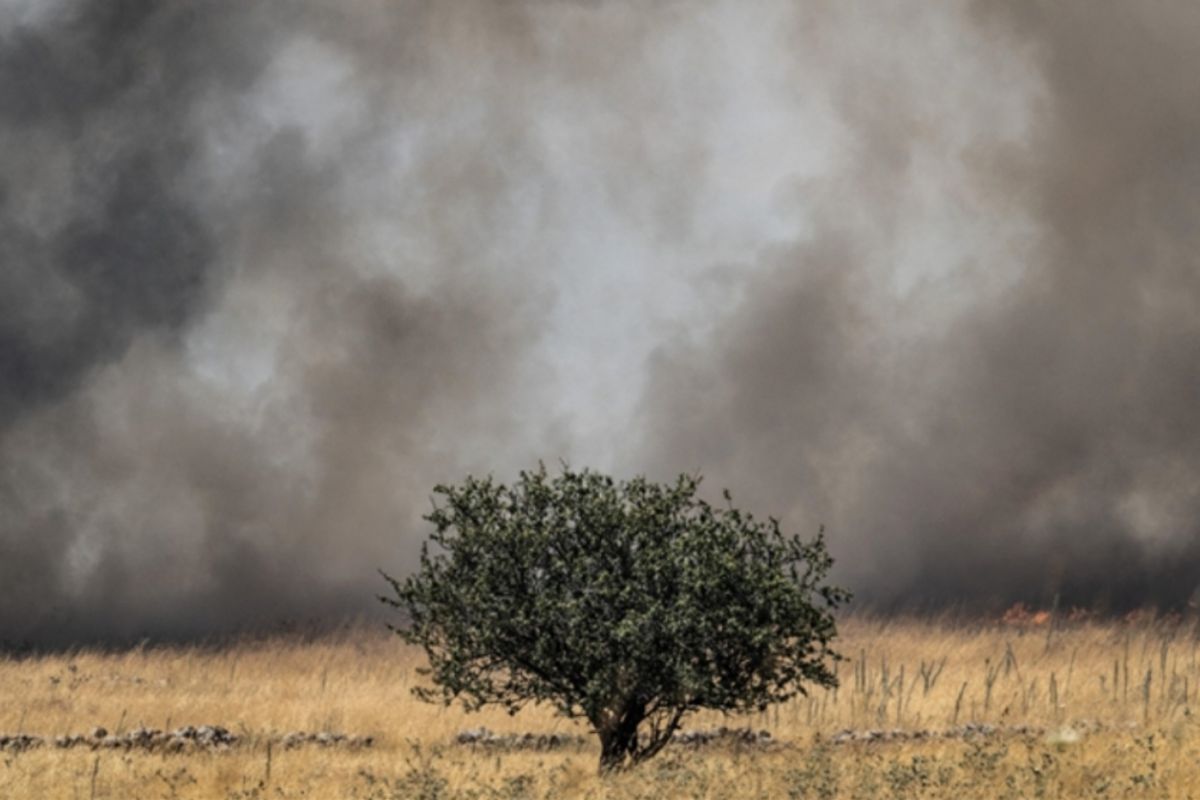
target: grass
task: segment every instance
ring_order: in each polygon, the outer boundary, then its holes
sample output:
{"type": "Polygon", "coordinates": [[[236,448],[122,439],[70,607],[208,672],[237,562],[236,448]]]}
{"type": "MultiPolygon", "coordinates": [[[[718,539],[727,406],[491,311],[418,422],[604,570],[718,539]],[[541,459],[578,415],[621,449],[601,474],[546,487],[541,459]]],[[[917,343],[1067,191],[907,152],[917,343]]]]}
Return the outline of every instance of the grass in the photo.
{"type": "Polygon", "coordinates": [[[841,685],[746,719],[697,714],[685,726],[745,725],[769,730],[782,744],[774,748],[672,748],[639,770],[605,779],[596,776],[597,747],[592,743],[551,752],[475,750],[452,743],[457,731],[482,725],[499,732],[587,733],[544,709],[532,708],[512,717],[496,710],[474,714],[421,703],[410,696],[422,658],[388,633],[358,628],[312,640],[284,636],[213,647],[149,647],[113,653],[88,651],[0,659],[0,733],[67,734],[102,726],[115,734],[138,726],[223,725],[242,737],[242,744],[226,752],[158,752],[44,747],[23,752],[0,751],[0,798],[399,798],[684,797],[727,798],[946,797],[1200,797],[1200,728],[1192,712],[1200,703],[1200,629],[1192,622],[1144,618],[1117,622],[1049,622],[1016,615],[1011,623],[965,624],[942,620],[848,618],[841,623],[841,685]],[[370,750],[309,746],[288,750],[278,746],[278,736],[301,729],[376,736],[370,750]],[[968,723],[997,725],[994,734],[845,742],[841,731],[942,732],[968,723]]]}

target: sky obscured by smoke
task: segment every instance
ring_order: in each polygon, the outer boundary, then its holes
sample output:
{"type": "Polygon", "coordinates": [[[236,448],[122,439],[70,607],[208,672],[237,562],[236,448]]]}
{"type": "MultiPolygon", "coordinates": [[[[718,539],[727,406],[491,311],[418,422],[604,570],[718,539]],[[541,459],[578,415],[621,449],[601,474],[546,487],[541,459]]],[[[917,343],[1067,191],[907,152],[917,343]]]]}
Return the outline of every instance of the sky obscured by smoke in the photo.
{"type": "Polygon", "coordinates": [[[1195,81],[1200,11],[1145,4],[1027,3],[1004,10],[990,4],[723,2],[284,2],[13,1],[0,10],[0,640],[41,642],[201,635],[292,620],[331,619],[372,609],[379,566],[400,574],[414,562],[431,486],[475,471],[507,476],[542,459],[661,477],[697,470],[746,506],[804,531],[826,523],[841,578],[866,604],[998,607],[1018,600],[1120,607],[1187,602],[1200,579],[1200,85],[1195,81]]]}

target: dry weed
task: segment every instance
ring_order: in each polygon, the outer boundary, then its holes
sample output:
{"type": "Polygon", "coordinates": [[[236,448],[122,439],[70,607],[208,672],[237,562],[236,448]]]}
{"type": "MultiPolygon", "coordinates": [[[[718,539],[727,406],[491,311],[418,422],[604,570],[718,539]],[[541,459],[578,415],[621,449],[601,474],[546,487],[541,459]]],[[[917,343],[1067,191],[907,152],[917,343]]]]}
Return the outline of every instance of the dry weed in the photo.
{"type": "Polygon", "coordinates": [[[770,748],[747,746],[737,737],[716,737],[699,747],[673,747],[638,771],[602,779],[595,774],[595,747],[585,731],[535,707],[512,717],[498,711],[475,714],[420,703],[410,696],[421,657],[387,633],[358,629],[313,640],[283,637],[221,647],[146,647],[111,654],[92,650],[0,659],[0,681],[6,701],[0,708],[0,736],[42,738],[46,747],[0,746],[0,798],[531,798],[556,797],[625,798],[1186,797],[1200,795],[1200,735],[1192,709],[1200,702],[1200,644],[1194,622],[1143,618],[1106,624],[1086,617],[1036,622],[1013,615],[1008,623],[962,624],[944,620],[847,619],[842,623],[840,685],[747,719],[700,715],[687,723],[695,731],[742,728],[770,731],[770,748]],[[52,745],[56,738],[105,727],[105,740],[204,725],[228,729],[237,746],[182,750],[52,745]],[[373,737],[373,747],[285,747],[286,736],[295,731],[339,731],[354,737],[373,737]],[[457,743],[460,732],[484,727],[511,742],[531,734],[569,746],[496,748],[457,743]]]}

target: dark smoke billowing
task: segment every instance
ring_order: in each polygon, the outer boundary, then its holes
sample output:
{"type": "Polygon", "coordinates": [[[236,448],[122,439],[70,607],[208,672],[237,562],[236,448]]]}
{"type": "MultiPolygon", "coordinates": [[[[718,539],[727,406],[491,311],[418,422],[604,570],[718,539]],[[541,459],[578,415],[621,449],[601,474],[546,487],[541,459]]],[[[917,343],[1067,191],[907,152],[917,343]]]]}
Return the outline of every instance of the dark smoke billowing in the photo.
{"type": "Polygon", "coordinates": [[[1187,602],[1200,577],[1200,323],[1200,88],[1194,80],[1200,12],[1139,4],[877,4],[545,2],[156,3],[145,0],[13,2],[0,19],[0,640],[46,642],[217,632],[286,620],[329,619],[371,608],[376,566],[402,572],[414,554],[431,485],[475,470],[508,474],[540,457],[628,472],[698,470],[750,506],[804,529],[827,523],[843,580],[868,602],[997,605],[1020,599],[1119,606],[1187,602]]]}
{"type": "Polygon", "coordinates": [[[514,228],[500,170],[523,156],[507,111],[483,107],[489,131],[407,131],[402,116],[453,129],[456,113],[405,72],[437,77],[442,61],[500,59],[479,36],[435,52],[428,41],[439,12],[414,6],[405,15],[367,4],[344,16],[323,4],[105,2],[64,4],[39,21],[11,26],[3,38],[4,231],[3,320],[0,324],[0,636],[17,641],[198,633],[280,621],[336,617],[369,607],[374,566],[404,564],[431,482],[492,465],[491,456],[525,435],[511,414],[542,295],[518,257],[491,241],[514,228]]]}
{"type": "MultiPolygon", "coordinates": [[[[1006,12],[982,2],[963,22],[1036,70],[1026,129],[1015,136],[987,116],[1002,114],[1009,86],[1002,68],[977,80],[959,97],[952,70],[973,67],[961,51],[930,70],[850,74],[842,93],[856,158],[830,185],[798,189],[820,193],[812,235],[763,252],[764,272],[715,338],[696,349],[664,351],[649,399],[649,429],[660,464],[691,463],[812,528],[821,519],[831,526],[844,577],[864,601],[881,604],[995,607],[1017,600],[1121,608],[1148,603],[1182,606],[1200,585],[1200,108],[1200,84],[1195,81],[1200,12],[1188,5],[1022,3],[1006,12]],[[957,259],[959,268],[898,291],[888,287],[889,275],[917,247],[924,259],[957,259]],[[1013,230],[976,232],[968,242],[943,241],[941,252],[911,242],[912,235],[952,238],[992,220],[1013,230]],[[929,183],[953,198],[933,208],[943,219],[922,219],[929,183]],[[955,139],[958,126],[978,127],[964,139],[955,139]]],[[[930,20],[905,33],[944,57],[930,20]]]]}

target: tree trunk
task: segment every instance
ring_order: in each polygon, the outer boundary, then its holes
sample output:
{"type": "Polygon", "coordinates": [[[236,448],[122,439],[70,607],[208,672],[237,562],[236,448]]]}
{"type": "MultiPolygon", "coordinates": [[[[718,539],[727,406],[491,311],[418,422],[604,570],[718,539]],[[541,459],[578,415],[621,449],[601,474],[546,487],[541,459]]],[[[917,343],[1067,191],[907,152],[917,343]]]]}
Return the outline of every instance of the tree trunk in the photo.
{"type": "Polygon", "coordinates": [[[598,771],[603,774],[621,770],[628,766],[636,753],[638,744],[638,728],[643,718],[644,710],[640,708],[631,708],[608,724],[596,727],[601,743],[601,753],[598,771]]]}
{"type": "Polygon", "coordinates": [[[603,774],[621,770],[625,767],[635,746],[635,741],[631,741],[628,737],[621,736],[617,731],[600,734],[601,752],[599,767],[599,772],[603,774]]]}

